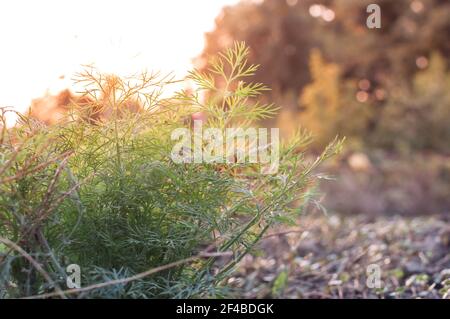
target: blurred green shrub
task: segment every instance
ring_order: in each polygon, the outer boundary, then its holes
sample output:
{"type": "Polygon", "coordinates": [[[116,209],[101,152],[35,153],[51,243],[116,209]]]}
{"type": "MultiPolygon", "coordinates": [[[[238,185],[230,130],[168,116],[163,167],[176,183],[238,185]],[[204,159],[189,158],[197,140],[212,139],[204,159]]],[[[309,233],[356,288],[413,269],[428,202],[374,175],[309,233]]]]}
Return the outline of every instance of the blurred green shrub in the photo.
{"type": "Polygon", "coordinates": [[[298,123],[308,128],[315,134],[318,145],[323,145],[334,136],[341,135],[348,137],[349,146],[355,149],[375,149],[379,148],[405,154],[420,151],[430,151],[448,155],[450,151],[450,127],[448,120],[450,113],[450,72],[447,67],[445,59],[439,53],[434,53],[430,58],[428,67],[416,73],[409,84],[406,80],[392,81],[390,88],[386,95],[384,103],[380,105],[374,96],[378,93],[364,90],[358,91],[358,84],[350,80],[345,80],[341,78],[338,65],[325,62],[319,51],[315,50],[311,53],[310,64],[310,72],[312,76],[312,82],[304,88],[300,96],[299,103],[301,110],[298,116],[298,123]]]}
{"type": "Polygon", "coordinates": [[[299,124],[309,129],[316,137],[317,145],[321,147],[326,144],[326,140],[335,137],[336,135],[345,136],[350,140],[358,139],[363,136],[367,130],[371,108],[366,104],[359,102],[355,99],[356,91],[355,86],[352,82],[344,80],[340,74],[340,69],[338,65],[331,63],[326,63],[319,50],[313,50],[310,59],[310,71],[312,78],[312,83],[308,84],[303,90],[299,99],[299,105],[303,110],[299,116],[299,124]]]}
{"type": "Polygon", "coordinates": [[[373,141],[373,145],[402,151],[411,151],[424,150],[450,154],[450,127],[449,123],[450,113],[450,72],[447,67],[446,61],[439,53],[434,53],[430,58],[428,67],[416,73],[410,84],[400,80],[399,84],[393,83],[389,97],[381,113],[373,141]]]}

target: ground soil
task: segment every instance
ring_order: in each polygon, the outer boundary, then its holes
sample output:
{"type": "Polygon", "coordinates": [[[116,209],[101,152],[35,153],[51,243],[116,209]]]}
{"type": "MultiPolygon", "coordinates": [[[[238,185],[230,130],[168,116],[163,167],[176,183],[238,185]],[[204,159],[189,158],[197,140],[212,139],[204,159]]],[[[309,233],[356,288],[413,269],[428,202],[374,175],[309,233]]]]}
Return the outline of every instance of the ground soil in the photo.
{"type": "Polygon", "coordinates": [[[367,217],[360,215],[353,216],[327,215],[321,212],[315,212],[300,218],[299,227],[290,229],[280,228],[265,237],[257,251],[243,260],[237,273],[228,281],[241,297],[250,298],[438,298],[450,298],[450,216],[405,217],[397,216],[367,217]],[[377,275],[373,271],[380,270],[378,282],[377,275]]]}

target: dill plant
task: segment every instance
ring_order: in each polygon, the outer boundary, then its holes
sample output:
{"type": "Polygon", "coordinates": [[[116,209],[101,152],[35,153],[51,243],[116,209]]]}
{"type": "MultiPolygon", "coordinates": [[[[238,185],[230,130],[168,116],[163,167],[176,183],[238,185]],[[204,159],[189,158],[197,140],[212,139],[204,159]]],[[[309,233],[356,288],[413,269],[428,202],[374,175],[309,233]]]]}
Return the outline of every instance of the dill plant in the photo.
{"type": "Polygon", "coordinates": [[[70,296],[81,298],[169,298],[218,297],[227,295],[226,280],[242,257],[251,252],[267,230],[278,223],[294,224],[308,200],[317,177],[312,172],[322,162],[340,149],[341,141],[334,140],[315,161],[307,160],[305,151],[310,141],[310,134],[300,132],[280,149],[280,166],[277,174],[265,175],[257,164],[174,164],[170,156],[174,142],[170,137],[175,128],[190,127],[191,114],[201,111],[206,115],[205,126],[224,130],[232,125],[247,128],[276,113],[276,106],[258,103],[258,96],[268,88],[261,84],[246,83],[245,78],[253,74],[258,67],[247,63],[248,50],[242,42],[211,60],[209,72],[192,71],[188,77],[198,85],[194,92],[181,91],[168,98],[162,96],[163,89],[173,82],[171,78],[145,73],[127,79],[100,74],[88,66],[76,79],[86,87],[83,95],[91,102],[73,106],[72,110],[59,125],[45,127],[23,116],[20,125],[10,130],[2,130],[0,168],[0,239],[0,292],[3,297],[32,296],[65,289],[65,267],[73,262],[81,266],[83,286],[124,278],[195,255],[206,248],[218,252],[229,252],[231,256],[220,258],[203,258],[163,270],[149,276],[125,283],[106,286],[70,296]],[[26,254],[42,266],[43,275],[11,242],[21,247],[26,254]],[[139,103],[139,111],[130,111],[129,103],[139,103]],[[215,84],[216,75],[222,80],[215,84]]]}

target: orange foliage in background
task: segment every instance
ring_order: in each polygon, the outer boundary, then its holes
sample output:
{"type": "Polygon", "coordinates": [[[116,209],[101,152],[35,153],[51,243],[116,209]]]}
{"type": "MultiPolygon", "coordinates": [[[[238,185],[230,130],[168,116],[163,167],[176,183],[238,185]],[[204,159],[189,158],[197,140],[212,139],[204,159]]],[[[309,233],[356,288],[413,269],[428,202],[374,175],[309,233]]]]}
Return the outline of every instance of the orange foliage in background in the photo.
{"type": "Polygon", "coordinates": [[[47,125],[52,125],[66,118],[71,112],[72,108],[76,108],[83,111],[81,113],[84,120],[95,122],[111,118],[113,113],[114,108],[117,108],[119,115],[126,111],[134,113],[142,112],[142,106],[140,102],[134,99],[129,99],[119,104],[115,102],[117,86],[114,76],[110,76],[106,81],[106,85],[100,99],[100,103],[94,101],[91,97],[84,95],[76,95],[67,89],[62,91],[56,95],[48,95],[33,100],[28,112],[29,116],[34,119],[47,125]]]}
{"type": "Polygon", "coordinates": [[[70,112],[71,106],[74,103],[81,105],[92,102],[89,98],[85,97],[79,97],[72,94],[69,89],[61,91],[58,95],[47,95],[43,97],[35,99],[32,102],[28,112],[30,117],[43,123],[47,125],[51,125],[56,123],[62,119],[70,112]]]}

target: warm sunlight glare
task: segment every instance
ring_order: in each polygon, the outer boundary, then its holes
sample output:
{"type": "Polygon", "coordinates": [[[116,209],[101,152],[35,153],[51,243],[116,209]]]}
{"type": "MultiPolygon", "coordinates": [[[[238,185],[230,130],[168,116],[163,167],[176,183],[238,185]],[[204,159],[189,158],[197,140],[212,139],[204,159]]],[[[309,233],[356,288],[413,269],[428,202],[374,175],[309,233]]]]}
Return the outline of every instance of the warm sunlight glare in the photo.
{"type": "Polygon", "coordinates": [[[238,0],[197,0],[193,1],[175,0],[146,1],[142,0],[95,0],[60,1],[44,0],[36,1],[17,0],[13,1],[3,1],[0,5],[0,106],[12,106],[21,111],[25,110],[30,104],[31,99],[42,96],[47,92],[55,93],[64,88],[72,85],[71,80],[74,73],[80,70],[81,64],[93,64],[102,71],[125,75],[145,69],[172,72],[178,77],[182,77],[191,66],[191,60],[201,52],[204,42],[204,33],[212,29],[214,25],[214,20],[224,5],[234,4],[238,0]]]}

